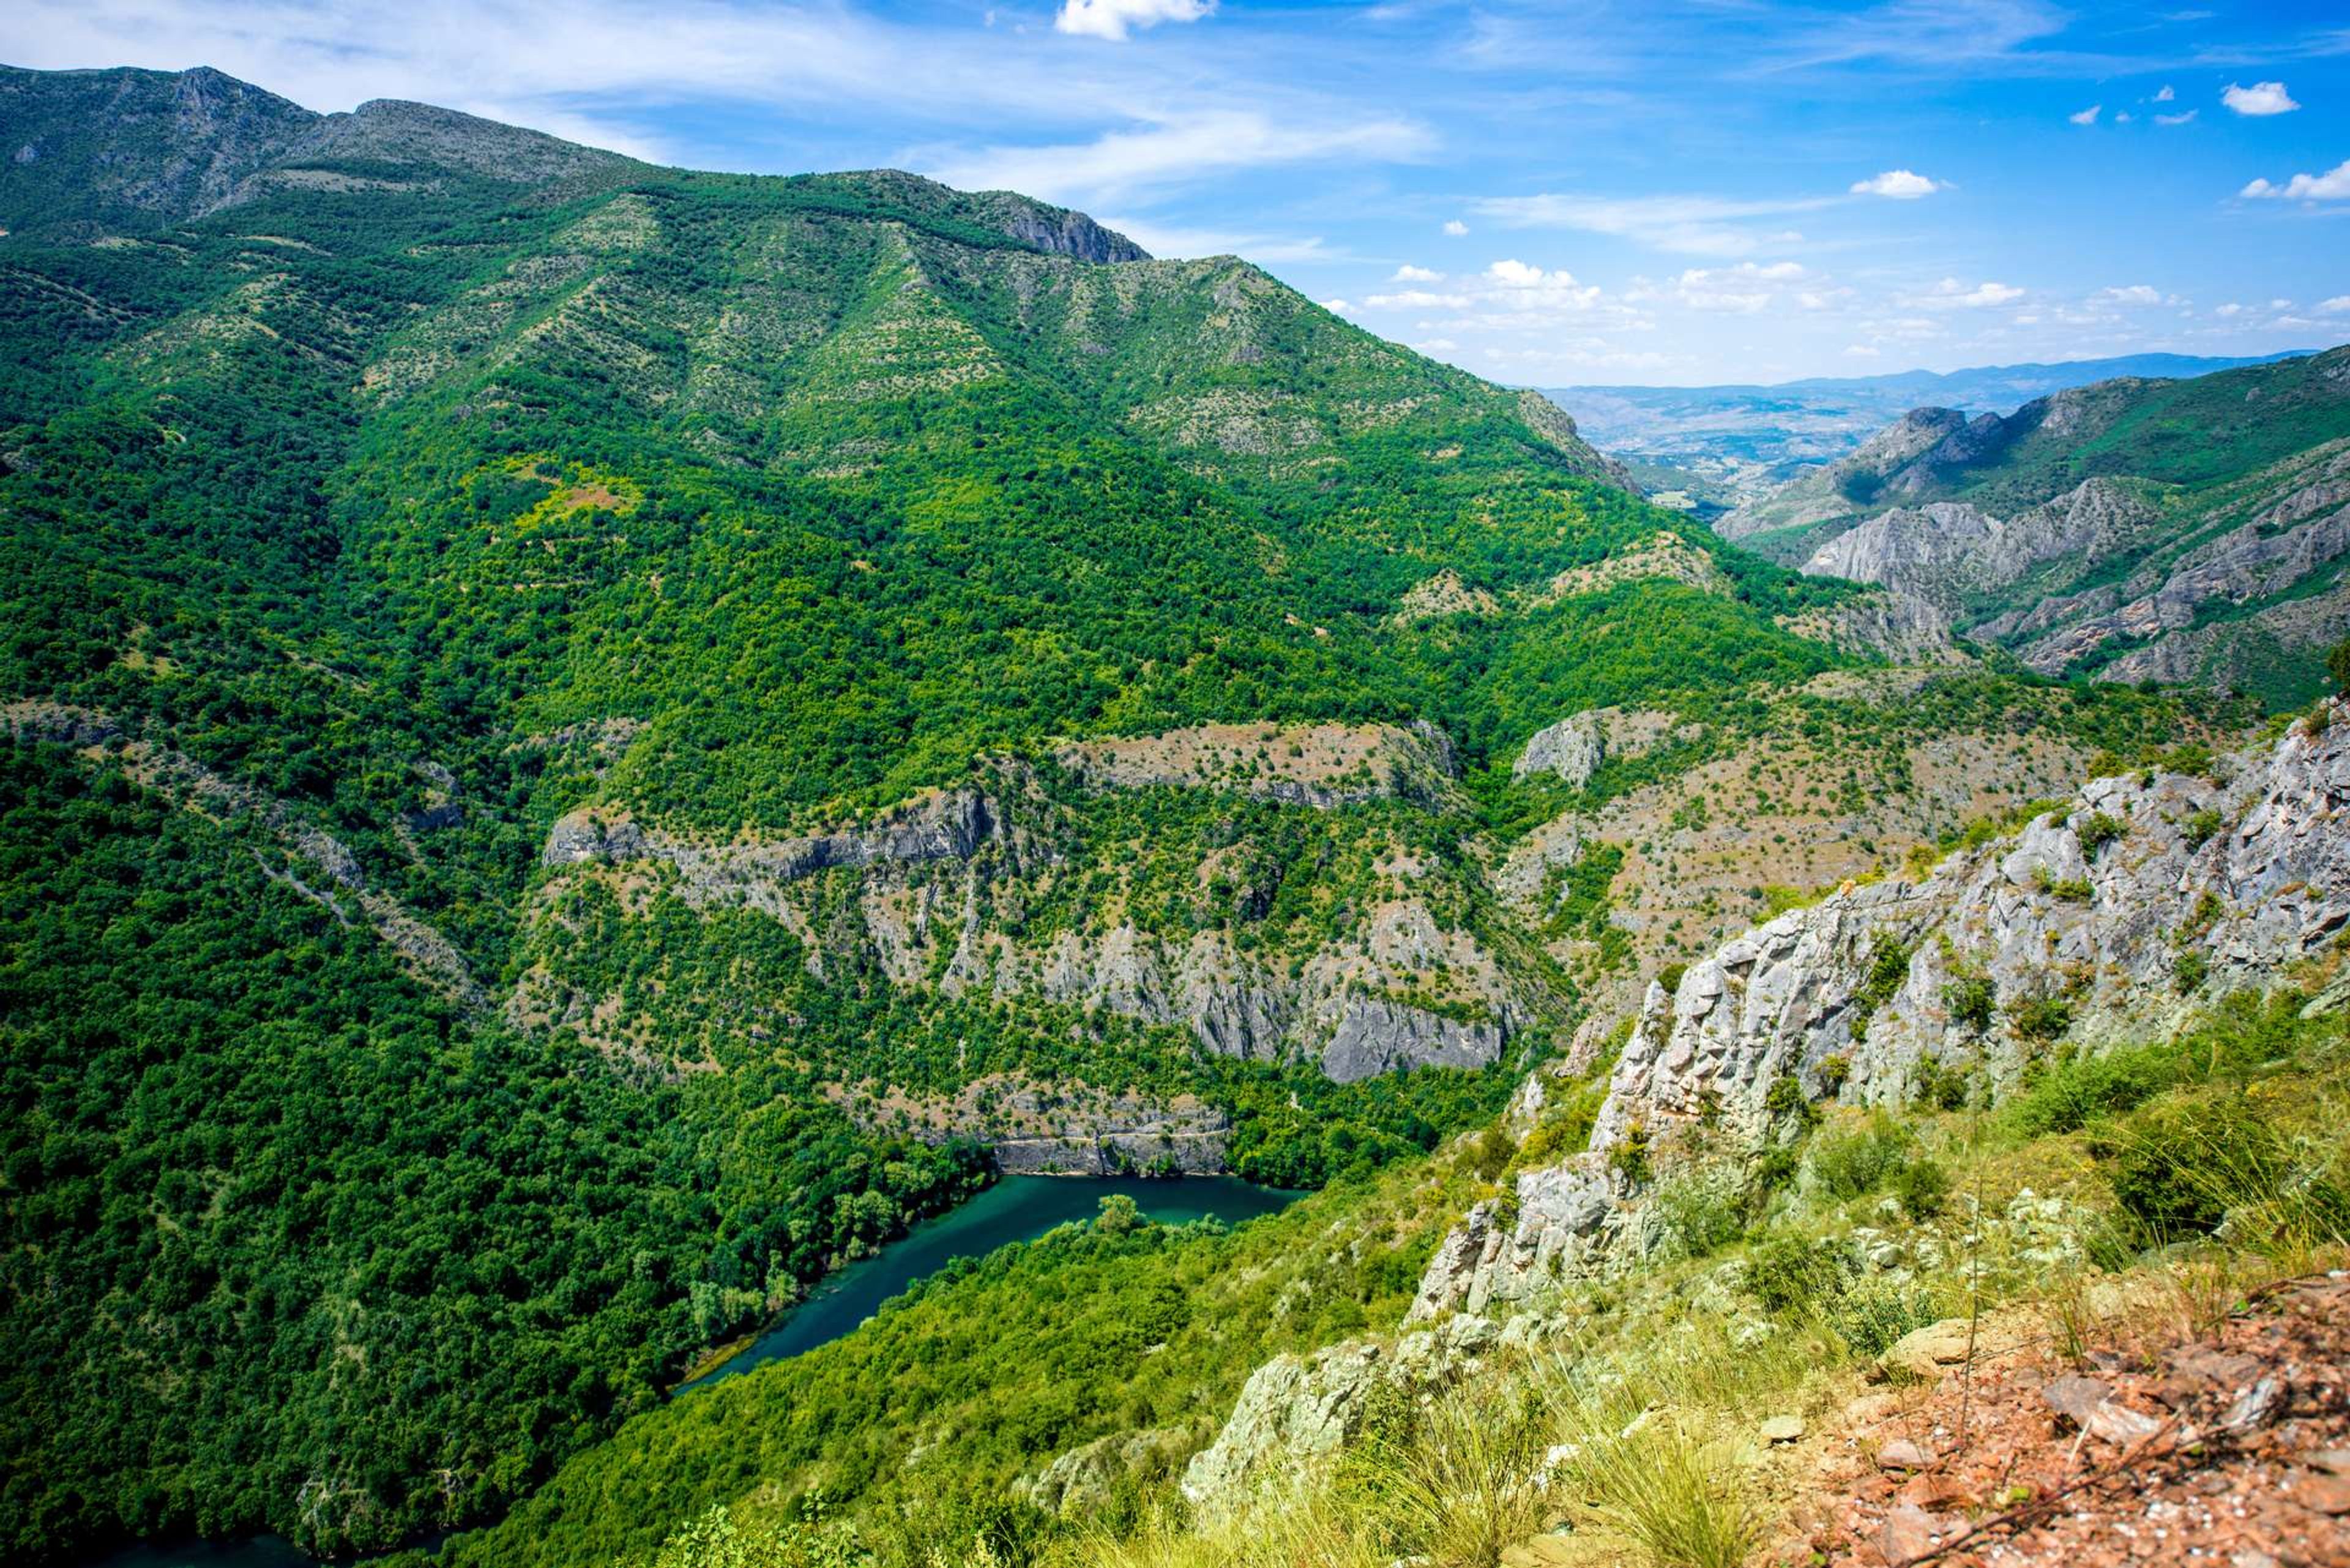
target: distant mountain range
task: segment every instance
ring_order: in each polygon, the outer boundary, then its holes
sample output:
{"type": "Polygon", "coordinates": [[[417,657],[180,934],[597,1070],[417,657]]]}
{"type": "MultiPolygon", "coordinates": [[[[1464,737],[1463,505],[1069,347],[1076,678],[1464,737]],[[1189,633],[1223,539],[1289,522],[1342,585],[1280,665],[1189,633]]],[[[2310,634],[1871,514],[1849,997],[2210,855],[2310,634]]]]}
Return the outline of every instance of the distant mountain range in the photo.
{"type": "Polygon", "coordinates": [[[2310,661],[2350,624],[2350,347],[2185,379],[2119,378],[2038,397],[2011,415],[1914,409],[1859,448],[1716,520],[1720,534],[1808,573],[1877,583],[1929,606],[1958,632],[2010,648],[2043,674],[2095,673],[2101,680],[2203,682],[2260,692],[2280,702],[2302,695],[2310,661]]]}
{"type": "Polygon", "coordinates": [[[1689,508],[1708,514],[1760,496],[1804,466],[1848,455],[1876,431],[1911,410],[1926,406],[2001,413],[2056,391],[2117,378],[2178,379],[2296,357],[2308,349],[2251,358],[2147,354],[2101,359],[1986,367],[1946,372],[1918,370],[1860,378],[1815,378],[1780,384],[1685,387],[1586,386],[1543,389],[1544,394],[1573,416],[1584,438],[1628,464],[1643,488],[1669,505],[1685,499],[1689,508]]]}

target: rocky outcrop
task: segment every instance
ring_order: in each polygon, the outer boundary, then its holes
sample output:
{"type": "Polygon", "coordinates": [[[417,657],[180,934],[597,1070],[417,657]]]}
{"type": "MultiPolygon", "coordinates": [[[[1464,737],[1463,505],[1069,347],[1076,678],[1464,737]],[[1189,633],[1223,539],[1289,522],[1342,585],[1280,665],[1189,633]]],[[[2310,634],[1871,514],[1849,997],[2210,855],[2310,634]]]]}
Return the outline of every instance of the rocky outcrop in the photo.
{"type": "Polygon", "coordinates": [[[640,828],[626,813],[588,806],[566,815],[552,826],[540,856],[543,867],[557,868],[590,861],[616,864],[645,857],[664,860],[678,867],[686,888],[702,898],[737,898],[756,904],[759,888],[834,869],[855,869],[883,863],[915,864],[971,858],[982,845],[1003,840],[999,807],[977,791],[928,793],[859,826],[811,836],[715,843],[640,828]]]}
{"type": "Polygon", "coordinates": [[[1423,722],[1411,726],[1323,724],[1293,726],[1227,724],[1205,725],[1148,735],[1105,738],[1065,744],[1055,752],[1055,762],[1080,782],[1094,788],[1181,787],[1228,790],[1284,804],[1328,809],[1391,798],[1434,805],[1450,802],[1456,766],[1450,740],[1440,730],[1423,722]]]}
{"type": "Polygon", "coordinates": [[[1584,711],[1555,722],[1532,735],[1513,766],[1513,776],[1522,779],[1537,773],[1550,773],[1575,788],[1586,784],[1607,756],[1640,757],[1669,741],[1691,738],[1696,727],[1681,723],[1673,714],[1655,710],[1609,708],[1584,711]]]}
{"type": "MultiPolygon", "coordinates": [[[[506,1010],[518,1027],[576,1027],[606,1041],[650,1039],[647,1027],[621,1026],[619,997],[589,994],[565,980],[574,971],[608,971],[608,950],[669,898],[704,916],[751,909],[787,927],[815,979],[879,974],[898,989],[1013,1002],[1025,997],[1188,1030],[1205,1052],[1253,1060],[1308,1059],[1342,1082],[1423,1064],[1480,1068],[1500,1058],[1533,1006],[1480,939],[1436,907],[1461,908],[1448,871],[1389,839],[1367,884],[1353,892],[1338,926],[1305,946],[1251,940],[1287,870],[1252,869],[1246,846],[1232,846],[1230,877],[1199,920],[1144,927],[1097,879],[1122,868],[1090,839],[1085,791],[1209,783],[1305,809],[1333,809],[1350,790],[1433,790],[1451,767],[1440,734],[1401,729],[1233,727],[1089,744],[1063,753],[1071,779],[1048,783],[1020,763],[1003,763],[968,789],[936,793],[858,822],[796,836],[712,838],[641,824],[619,807],[582,807],[555,823],[540,855],[546,878],[533,906],[538,958],[521,975],[506,1010]],[[587,936],[565,914],[572,889],[597,888],[609,925],[587,936]],[[1032,921],[1030,909],[1074,904],[1081,918],[1032,921]]],[[[741,990],[695,991],[691,1007],[738,1031],[772,1008],[774,981],[743,971],[741,990]]],[[[1197,880],[1206,896],[1225,852],[1211,845],[1197,880]]],[[[1083,1166],[1092,1154],[1042,1146],[1035,1158],[1083,1166]]],[[[1345,830],[1378,846],[1383,830],[1366,822],[1345,830]]]]}
{"type": "Polygon", "coordinates": [[[1710,594],[1729,597],[1734,589],[1708,552],[1671,532],[1659,532],[1593,563],[1560,571],[1533,603],[1545,605],[1574,597],[1601,594],[1622,585],[1646,580],[1668,580],[1710,594]]]}
{"type": "Polygon", "coordinates": [[[1797,636],[1826,643],[1845,652],[1908,666],[1958,660],[1946,619],[1931,605],[1903,592],[1887,590],[1858,595],[1800,615],[1774,617],[1777,625],[1797,636]]]}
{"type": "Polygon", "coordinates": [[[1383,1386],[1417,1397],[1474,1371],[1505,1338],[1494,1323],[1461,1315],[1433,1329],[1401,1335],[1390,1345],[1375,1340],[1352,1340],[1305,1355],[1284,1355],[1260,1366],[1245,1385],[1232,1414],[1212,1443],[1191,1459],[1180,1482],[1185,1500],[1204,1517],[1229,1517],[1265,1488],[1329,1460],[1359,1428],[1367,1398],[1383,1386]]]}
{"type": "Polygon", "coordinates": [[[1789,911],[1688,967],[1673,992],[1653,984],[1616,1067],[1586,1153],[1517,1178],[1513,1213],[1494,1205],[1471,1213],[1432,1259],[1413,1310],[1419,1317],[1526,1299],[1568,1271],[1607,1266],[1639,1235],[1630,1168],[1670,1152],[1700,1124],[1736,1146],[1758,1142],[1772,1121],[1773,1092],[1791,1080],[1803,1096],[1884,1105],[1907,1099],[1926,1070],[1976,1078],[1992,1094],[2015,1085],[2032,1060],[2061,1046],[2092,1050],[2157,1034],[2214,996],[2273,983],[2286,967],[2329,949],[2350,926],[2350,700],[2337,701],[2272,742],[2221,759],[2210,774],[2132,774],[2092,781],[2069,805],[2034,818],[2012,837],[1949,857],[1927,877],[1848,887],[1811,907],[1789,911]]]}

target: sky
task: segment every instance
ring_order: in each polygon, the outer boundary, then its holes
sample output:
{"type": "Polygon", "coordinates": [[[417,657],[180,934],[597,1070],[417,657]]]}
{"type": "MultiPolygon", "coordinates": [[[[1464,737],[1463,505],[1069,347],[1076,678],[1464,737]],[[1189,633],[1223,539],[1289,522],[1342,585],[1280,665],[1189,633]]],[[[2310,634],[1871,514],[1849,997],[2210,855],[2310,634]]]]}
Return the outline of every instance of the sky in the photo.
{"type": "Polygon", "coordinates": [[[322,111],[380,97],[423,99],[685,167],[774,173],[892,165],[968,188],[1009,188],[1088,212],[1163,256],[1239,254],[1368,329],[1509,384],[1757,382],[2136,353],[2255,354],[2350,341],[2350,5],[1929,0],[1778,5],[1748,0],[1261,2],[1257,0],[12,0],[0,15],[0,61],[37,67],[211,65],[322,111]]]}

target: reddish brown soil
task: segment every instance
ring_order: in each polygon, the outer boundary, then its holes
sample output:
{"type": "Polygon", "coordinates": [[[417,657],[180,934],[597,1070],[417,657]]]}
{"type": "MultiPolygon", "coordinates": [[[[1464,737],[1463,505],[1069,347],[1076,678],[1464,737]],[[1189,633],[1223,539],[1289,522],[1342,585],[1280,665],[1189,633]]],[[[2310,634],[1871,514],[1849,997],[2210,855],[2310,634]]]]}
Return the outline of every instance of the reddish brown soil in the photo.
{"type": "Polygon", "coordinates": [[[2068,1364],[2045,1345],[1977,1363],[1902,1412],[1856,1430],[1844,1458],[1821,1478],[1835,1488],[1797,1559],[1874,1568],[1926,1563],[1990,1568],[2038,1563],[2097,1568],[2127,1563],[2205,1568],[2350,1568],[2350,1274],[2337,1273],[2276,1285],[2210,1332],[2190,1335],[2180,1322],[2125,1334],[2068,1364]]]}

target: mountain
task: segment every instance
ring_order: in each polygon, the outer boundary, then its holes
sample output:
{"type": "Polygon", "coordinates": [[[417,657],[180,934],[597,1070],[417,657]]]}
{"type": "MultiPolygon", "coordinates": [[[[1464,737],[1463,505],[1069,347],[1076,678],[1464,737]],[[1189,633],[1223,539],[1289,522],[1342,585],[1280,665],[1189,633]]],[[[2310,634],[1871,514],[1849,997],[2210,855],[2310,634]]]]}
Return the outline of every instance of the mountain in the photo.
{"type": "Polygon", "coordinates": [[[1853,453],[1718,520],[1720,532],[1809,572],[1878,583],[1930,604],[1965,636],[2012,648],[2031,667],[2054,676],[2080,672],[2112,680],[2197,680],[2252,691],[2280,702],[2305,698],[2317,689],[2312,652],[2331,645],[2350,618],[2350,348],[2179,381],[2116,380],[2055,393],[2006,416],[1915,410],[1853,453]]]}
{"type": "MultiPolygon", "coordinates": [[[[1229,1299],[1301,1339],[1404,1303],[1427,1218],[1399,1212],[1456,1135],[1490,1126],[1534,1062],[1602,1050],[1659,975],[1772,910],[2076,779],[2095,758],[2234,735],[2254,704],[2054,682],[1960,652],[1887,591],[1802,575],[1641,501],[1556,408],[1371,337],[1235,258],[1163,263],[1077,213],[886,171],[766,179],[660,169],[419,105],[319,117],[213,72],[0,75],[12,158],[0,167],[0,912],[7,1551],[55,1562],[122,1538],[271,1530],[338,1553],[492,1520],[647,1411],[687,1368],[1003,1169],[1220,1169],[1391,1208],[1345,1262],[1302,1252],[1279,1303],[1259,1274],[1229,1299]]],[[[1109,1418],[1078,1367],[986,1440],[1024,1459],[1109,1418]]],[[[1171,1414],[1238,1376],[1253,1344],[1191,1339],[1161,1390],[1171,1414]]],[[[878,1517],[903,1449],[842,1456],[842,1506],[878,1517]]],[[[934,1479],[943,1519],[1003,1501],[985,1468],[934,1479]]]]}
{"type": "Polygon", "coordinates": [[[1644,488],[1672,502],[1685,501],[1704,516],[1752,501],[1794,476],[1802,466],[1845,458],[1870,435],[1910,410],[1928,406],[2002,413],[2054,392],[2111,379],[2181,379],[2298,356],[2296,352],[2255,358],[2205,358],[2160,353],[2055,363],[1978,368],[1950,372],[1912,371],[1862,378],[1817,378],[1766,386],[1736,385],[1682,388],[1589,386],[1545,389],[1545,395],[1569,412],[1592,441],[1627,462],[1644,488]]]}

